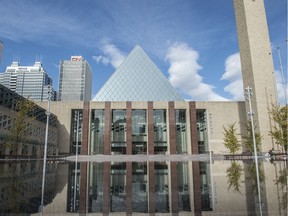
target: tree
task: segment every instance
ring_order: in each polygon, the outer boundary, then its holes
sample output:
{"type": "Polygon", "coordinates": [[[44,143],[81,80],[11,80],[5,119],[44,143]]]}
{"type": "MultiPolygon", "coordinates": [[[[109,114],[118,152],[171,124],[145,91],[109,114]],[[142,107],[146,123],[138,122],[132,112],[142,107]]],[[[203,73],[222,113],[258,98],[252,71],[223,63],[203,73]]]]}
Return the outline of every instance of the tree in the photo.
{"type": "MultiPolygon", "coordinates": [[[[248,150],[250,152],[254,152],[253,136],[252,129],[252,124],[250,119],[246,125],[247,134],[246,135],[242,135],[242,137],[244,140],[244,145],[247,151],[248,150]]],[[[255,137],[256,151],[259,152],[260,150],[261,145],[262,137],[259,131],[258,133],[256,129],[256,125],[254,122],[254,133],[255,137]]]]}
{"type": "Polygon", "coordinates": [[[288,144],[287,141],[287,126],[288,116],[287,118],[288,110],[288,105],[284,106],[280,106],[272,105],[272,108],[270,109],[269,110],[270,117],[271,119],[275,124],[269,134],[274,138],[276,144],[282,147],[287,151],[288,144]]]}
{"type": "Polygon", "coordinates": [[[241,181],[240,183],[241,178],[241,174],[243,170],[240,164],[239,165],[236,161],[232,161],[231,166],[227,168],[226,172],[227,172],[228,185],[228,189],[229,191],[231,187],[233,188],[235,192],[239,192],[241,194],[240,188],[241,186],[241,181]]]}
{"type": "Polygon", "coordinates": [[[241,144],[237,137],[235,125],[237,123],[232,123],[234,124],[229,124],[227,127],[223,126],[224,132],[224,145],[229,151],[231,153],[234,155],[235,153],[241,149],[241,144]]]}
{"type": "Polygon", "coordinates": [[[18,148],[23,142],[28,134],[27,132],[28,124],[35,118],[29,115],[32,111],[34,107],[35,106],[33,102],[28,99],[24,99],[22,100],[17,101],[16,105],[15,114],[15,118],[11,118],[11,127],[6,137],[5,143],[5,147],[9,147],[12,151],[12,154],[16,155],[18,150],[18,148]]]}

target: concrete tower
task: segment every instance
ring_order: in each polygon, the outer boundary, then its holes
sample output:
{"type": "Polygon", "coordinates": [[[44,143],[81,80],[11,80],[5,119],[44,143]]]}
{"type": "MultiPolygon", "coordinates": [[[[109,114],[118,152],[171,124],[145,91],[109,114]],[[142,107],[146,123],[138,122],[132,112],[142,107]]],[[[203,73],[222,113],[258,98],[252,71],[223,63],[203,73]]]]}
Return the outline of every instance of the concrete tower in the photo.
{"type": "MultiPolygon", "coordinates": [[[[272,148],[272,138],[268,135],[271,128],[271,123],[268,114],[268,107],[277,102],[276,95],[276,86],[274,78],[274,69],[268,29],[264,4],[264,0],[234,0],[234,6],[238,36],[239,45],[242,71],[244,89],[248,86],[252,88],[253,94],[251,100],[254,113],[254,119],[258,130],[264,138],[262,142],[262,152],[265,152],[272,148]]],[[[250,110],[247,102],[247,112],[250,110]]]]}

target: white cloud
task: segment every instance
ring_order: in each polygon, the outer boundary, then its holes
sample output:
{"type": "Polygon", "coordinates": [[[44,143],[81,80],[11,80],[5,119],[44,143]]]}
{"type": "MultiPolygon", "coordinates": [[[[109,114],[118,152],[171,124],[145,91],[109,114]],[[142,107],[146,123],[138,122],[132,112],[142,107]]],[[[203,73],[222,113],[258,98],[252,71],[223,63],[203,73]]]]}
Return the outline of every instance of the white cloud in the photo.
{"type": "Polygon", "coordinates": [[[224,89],[224,91],[229,93],[233,98],[233,100],[244,100],[244,95],[243,84],[241,68],[240,56],[239,52],[236,53],[231,55],[226,58],[225,63],[225,71],[221,78],[221,80],[225,80],[229,81],[229,83],[224,89]]]}
{"type": "Polygon", "coordinates": [[[93,56],[92,58],[99,64],[100,63],[104,63],[102,64],[106,65],[110,64],[115,68],[119,67],[126,57],[127,56],[123,53],[116,47],[112,44],[106,44],[100,49],[103,51],[104,55],[93,56]]]}
{"type": "Polygon", "coordinates": [[[102,55],[97,55],[99,56],[95,56],[91,57],[97,62],[97,64],[103,63],[101,64],[108,65],[109,63],[109,58],[102,55]]]}
{"type": "Polygon", "coordinates": [[[186,95],[190,96],[194,100],[227,100],[214,92],[213,90],[214,86],[204,83],[201,75],[199,75],[199,70],[203,69],[198,63],[199,56],[198,52],[184,43],[176,43],[169,47],[166,57],[170,64],[170,66],[168,70],[169,74],[169,80],[171,84],[181,92],[186,95]]]}

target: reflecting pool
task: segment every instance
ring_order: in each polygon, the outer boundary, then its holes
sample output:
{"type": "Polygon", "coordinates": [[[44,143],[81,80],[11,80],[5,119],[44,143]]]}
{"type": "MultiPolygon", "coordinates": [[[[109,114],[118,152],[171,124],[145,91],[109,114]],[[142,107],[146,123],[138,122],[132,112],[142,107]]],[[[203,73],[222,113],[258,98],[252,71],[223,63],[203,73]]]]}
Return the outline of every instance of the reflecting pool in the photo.
{"type": "Polygon", "coordinates": [[[258,165],[259,169],[257,173],[254,160],[216,160],[211,163],[207,161],[192,161],[188,160],[182,161],[106,161],[102,162],[88,161],[81,162],[77,161],[59,161],[47,162],[46,173],[42,174],[43,160],[30,161],[0,162],[0,215],[18,214],[23,215],[198,215],[260,215],[285,216],[287,211],[287,172],[286,161],[270,161],[260,160],[258,165]],[[43,176],[45,180],[44,194],[42,194],[42,186],[43,176]],[[41,200],[45,206],[41,208],[41,200]]]}

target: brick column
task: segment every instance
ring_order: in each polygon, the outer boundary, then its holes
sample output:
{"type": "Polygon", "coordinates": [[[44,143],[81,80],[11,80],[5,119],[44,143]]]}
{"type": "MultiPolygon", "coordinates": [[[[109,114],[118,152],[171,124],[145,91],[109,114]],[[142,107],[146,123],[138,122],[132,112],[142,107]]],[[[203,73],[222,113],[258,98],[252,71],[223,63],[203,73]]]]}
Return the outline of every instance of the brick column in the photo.
{"type": "Polygon", "coordinates": [[[155,214],[155,173],[154,175],[155,169],[155,165],[154,161],[149,161],[148,164],[148,198],[148,212],[150,216],[154,216],[155,214]]]}
{"type": "Polygon", "coordinates": [[[80,198],[79,211],[79,215],[82,216],[86,215],[87,211],[87,162],[81,162],[80,165],[80,198]]]}
{"type": "Polygon", "coordinates": [[[82,135],[82,139],[81,154],[84,155],[88,155],[88,151],[89,129],[89,102],[85,101],[84,103],[83,101],[83,122],[82,135]]]}
{"type": "Polygon", "coordinates": [[[132,162],[126,162],[126,215],[132,215],[132,162]]]}
{"type": "Polygon", "coordinates": [[[126,104],[126,154],[128,155],[132,155],[132,103],[131,101],[127,101],[126,104]]]}
{"type": "Polygon", "coordinates": [[[176,127],[175,114],[174,103],[173,101],[169,101],[168,103],[168,107],[169,123],[169,130],[170,148],[170,154],[176,154],[176,127]]]}
{"type": "Polygon", "coordinates": [[[104,155],[110,155],[111,153],[111,102],[105,102],[105,118],[104,135],[104,155]]]}
{"type": "Polygon", "coordinates": [[[104,162],[103,171],[103,209],[103,215],[109,215],[110,207],[110,177],[111,169],[110,162],[104,162]]]}
{"type": "Polygon", "coordinates": [[[177,162],[173,161],[171,161],[170,164],[171,189],[171,211],[173,215],[178,215],[179,210],[178,201],[178,177],[177,166],[177,162]]]}
{"type": "Polygon", "coordinates": [[[200,165],[199,161],[194,161],[192,162],[193,176],[193,182],[194,200],[194,210],[195,216],[202,216],[201,203],[201,192],[200,185],[201,187],[200,170],[200,165]]]}
{"type": "Polygon", "coordinates": [[[148,109],[147,113],[148,117],[147,116],[148,128],[148,132],[147,130],[148,134],[147,147],[148,155],[153,155],[154,153],[154,131],[153,114],[153,102],[149,101],[148,104],[148,109]]]}
{"type": "Polygon", "coordinates": [[[198,154],[199,152],[198,143],[197,126],[196,106],[195,102],[189,102],[190,121],[190,125],[191,139],[191,144],[192,154],[198,154]]]}

